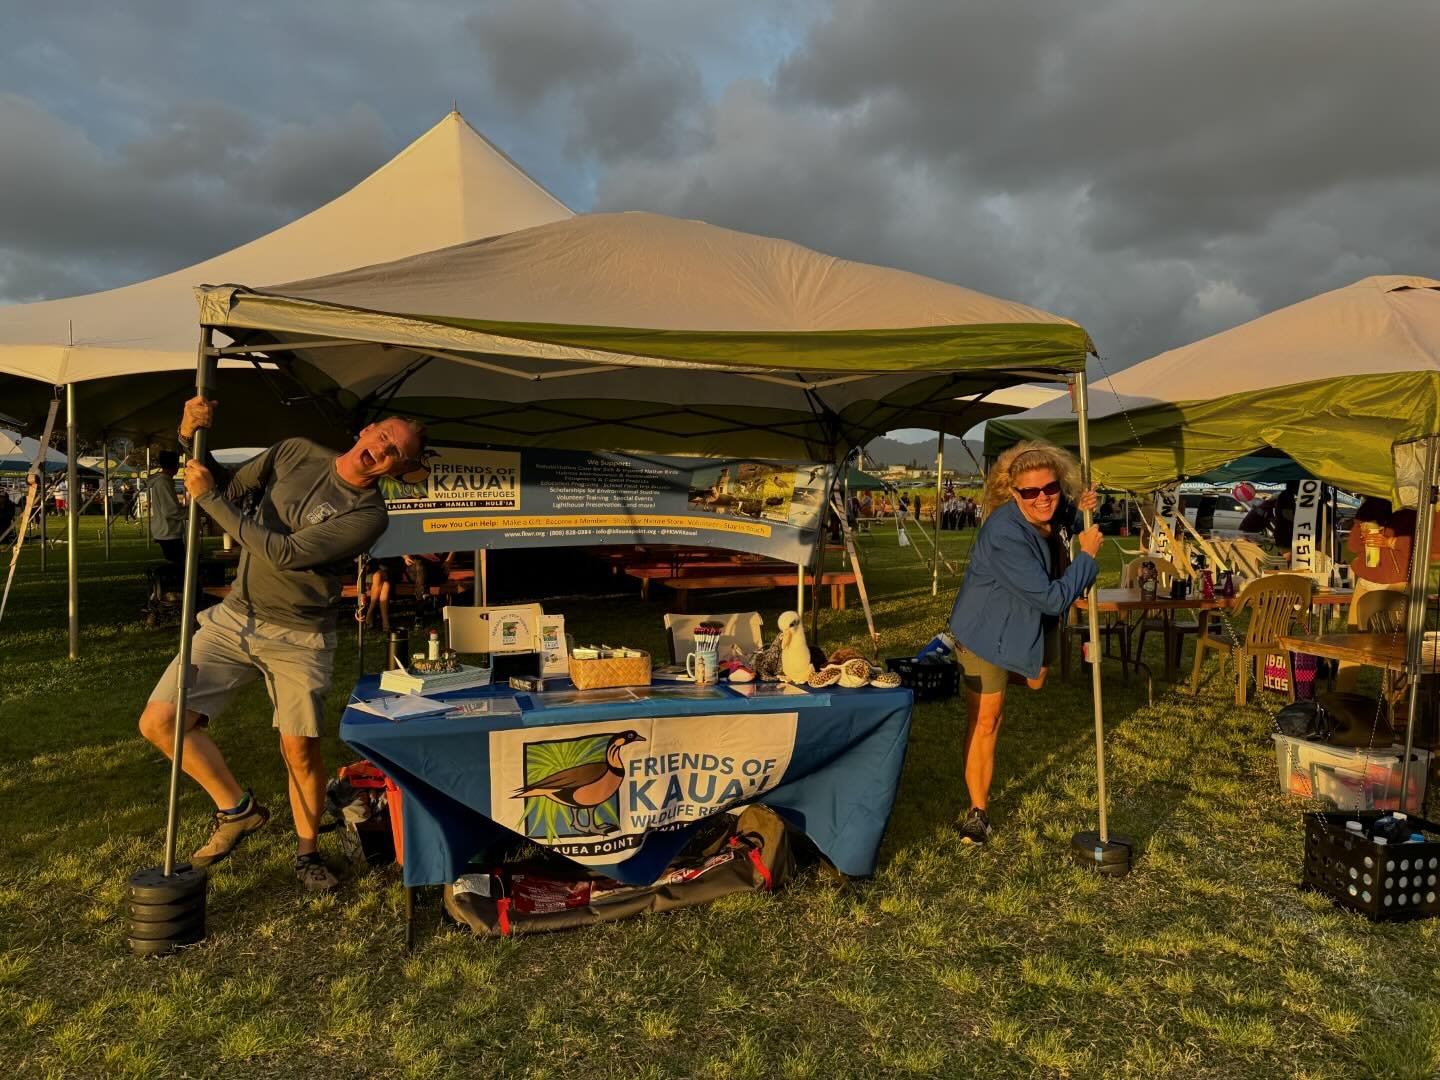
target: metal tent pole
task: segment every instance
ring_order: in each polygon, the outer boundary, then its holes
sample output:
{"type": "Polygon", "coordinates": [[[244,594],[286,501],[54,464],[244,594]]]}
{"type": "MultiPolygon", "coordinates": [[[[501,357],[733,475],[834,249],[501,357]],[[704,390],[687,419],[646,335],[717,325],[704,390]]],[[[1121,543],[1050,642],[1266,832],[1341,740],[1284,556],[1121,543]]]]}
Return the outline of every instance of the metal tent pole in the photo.
{"type": "MultiPolygon", "coordinates": [[[[1129,871],[1131,853],[1129,840],[1109,837],[1104,749],[1104,729],[1100,637],[1096,586],[1092,585],[1087,606],[1088,630],[1086,656],[1091,672],[1096,750],[1098,817],[1098,832],[1082,831],[1072,839],[1072,851],[1077,860],[1109,875],[1122,876],[1129,871]]],[[[1073,407],[1077,420],[1083,491],[1089,491],[1093,484],[1088,427],[1088,392],[1084,373],[1078,373],[1069,379],[1073,407]]],[[[1094,515],[1088,509],[1083,511],[1083,528],[1089,529],[1094,515]]]]}
{"type": "MultiPolygon", "coordinates": [[[[39,536],[39,569],[43,575],[47,569],[48,523],[48,503],[51,496],[47,491],[45,466],[43,463],[40,479],[40,489],[41,499],[38,530],[39,536]]],[[[48,490],[53,491],[58,485],[51,485],[48,490]]]]}
{"type": "Polygon", "coordinates": [[[1412,552],[1406,609],[1406,670],[1409,681],[1407,698],[1408,712],[1400,794],[1401,810],[1411,810],[1406,801],[1415,727],[1418,725],[1423,643],[1431,546],[1437,491],[1437,467],[1440,463],[1440,437],[1432,436],[1426,439],[1425,465],[1416,506],[1417,518],[1412,552]]]}
{"type": "Polygon", "coordinates": [[[478,603],[482,606],[488,605],[488,549],[483,548],[478,551],[479,556],[476,570],[478,582],[478,603]]]}
{"type": "MultiPolygon", "coordinates": [[[[163,874],[168,878],[174,874],[178,815],[179,787],[182,765],[186,710],[189,685],[192,630],[197,608],[200,510],[197,498],[189,498],[188,503],[185,560],[175,713],[171,776],[169,788],[163,874]]],[[[209,400],[213,394],[214,364],[211,354],[212,329],[203,327],[198,349],[196,387],[198,397],[209,400]]],[[[203,463],[208,449],[208,429],[200,428],[193,435],[192,456],[203,463]]]]}
{"type": "Polygon", "coordinates": [[[109,444],[108,433],[103,437],[102,448],[102,506],[104,533],[104,557],[107,562],[111,557],[111,543],[110,530],[111,520],[110,501],[111,501],[109,444]]]}
{"type": "Polygon", "coordinates": [[[77,423],[74,383],[66,383],[67,429],[67,558],[68,590],[68,655],[71,660],[78,659],[79,619],[78,606],[78,557],[79,505],[76,495],[78,490],[77,423]]]}
{"type": "MultiPolygon", "coordinates": [[[[147,549],[154,543],[151,534],[151,515],[150,498],[148,488],[151,477],[151,449],[147,443],[145,454],[145,516],[144,520],[145,530],[145,538],[147,549]]],[[[139,486],[137,485],[136,498],[139,498],[139,486]]]]}
{"type": "Polygon", "coordinates": [[[474,550],[474,579],[472,587],[472,606],[480,607],[484,605],[482,577],[482,569],[485,558],[485,551],[482,547],[474,550]]]}
{"type": "Polygon", "coordinates": [[[940,510],[943,479],[944,439],[946,434],[942,431],[938,431],[936,474],[935,525],[935,546],[932,570],[932,596],[938,596],[938,589],[941,557],[940,550],[941,529],[942,519],[940,510]]]}

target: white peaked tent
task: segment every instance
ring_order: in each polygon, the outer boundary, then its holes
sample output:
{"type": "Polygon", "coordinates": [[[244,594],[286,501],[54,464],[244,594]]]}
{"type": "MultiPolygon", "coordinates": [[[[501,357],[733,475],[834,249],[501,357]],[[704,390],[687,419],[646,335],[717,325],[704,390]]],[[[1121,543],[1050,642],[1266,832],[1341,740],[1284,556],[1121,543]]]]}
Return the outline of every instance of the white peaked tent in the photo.
{"type": "MultiPolygon", "coordinates": [[[[138,442],[172,441],[182,402],[193,393],[196,344],[193,285],[211,281],[281,280],[326,274],[572,217],[573,213],[453,111],[389,162],[345,193],[306,216],[220,256],[141,283],[89,295],[0,308],[0,399],[12,414],[41,416],[59,384],[66,386],[69,443],[73,450],[81,436],[105,440],[124,435],[138,442]]],[[[222,370],[215,390],[223,404],[215,423],[217,441],[241,444],[269,443],[304,430],[325,439],[324,418],[303,403],[289,409],[286,388],[271,374],[222,370]]],[[[70,519],[70,655],[78,650],[77,572],[74,560],[77,518],[70,519]]],[[[330,430],[331,441],[343,438],[343,431],[330,430]]]]}
{"type": "Polygon", "coordinates": [[[452,112],[384,166],[330,203],[260,238],[195,265],[133,285],[88,295],[0,308],[0,372],[53,384],[164,370],[194,370],[196,339],[193,286],[205,282],[297,280],[380,262],[567,218],[573,213],[471,127],[458,112],[452,112]]]}

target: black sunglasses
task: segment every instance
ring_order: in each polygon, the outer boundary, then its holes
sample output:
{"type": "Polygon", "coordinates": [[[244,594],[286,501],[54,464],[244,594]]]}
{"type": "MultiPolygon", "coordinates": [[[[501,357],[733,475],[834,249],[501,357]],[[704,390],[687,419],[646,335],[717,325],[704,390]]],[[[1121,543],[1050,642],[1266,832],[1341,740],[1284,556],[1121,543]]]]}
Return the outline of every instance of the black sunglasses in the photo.
{"type": "Polygon", "coordinates": [[[1015,488],[1016,493],[1025,501],[1030,501],[1036,499],[1042,494],[1053,497],[1061,493],[1062,487],[1058,481],[1052,481],[1042,487],[1033,487],[1015,488]]]}

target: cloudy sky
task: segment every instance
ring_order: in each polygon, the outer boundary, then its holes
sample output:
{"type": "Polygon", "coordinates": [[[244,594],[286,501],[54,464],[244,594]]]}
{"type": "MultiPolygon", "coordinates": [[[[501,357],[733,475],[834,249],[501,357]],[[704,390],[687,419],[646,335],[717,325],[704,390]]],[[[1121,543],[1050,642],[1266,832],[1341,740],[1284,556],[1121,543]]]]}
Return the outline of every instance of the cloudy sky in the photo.
{"type": "Polygon", "coordinates": [[[344,191],[441,118],[454,100],[473,124],[576,210],[644,208],[794,240],[837,255],[911,269],[1068,315],[1086,326],[1114,368],[1373,273],[1440,274],[1440,112],[1433,104],[1440,5],[1436,0],[1083,0],[512,0],[472,3],[332,0],[227,5],[191,0],[8,2],[0,7],[0,304],[55,297],[123,284],[199,261],[275,227],[344,191]]]}

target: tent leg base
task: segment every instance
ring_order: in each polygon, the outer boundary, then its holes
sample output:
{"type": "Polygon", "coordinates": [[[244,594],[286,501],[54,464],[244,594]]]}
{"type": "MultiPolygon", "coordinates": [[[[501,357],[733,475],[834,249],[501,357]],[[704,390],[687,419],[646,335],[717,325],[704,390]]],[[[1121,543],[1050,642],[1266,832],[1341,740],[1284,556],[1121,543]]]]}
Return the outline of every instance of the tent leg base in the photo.
{"type": "Polygon", "coordinates": [[[1071,842],[1071,854],[1076,862],[1105,876],[1122,877],[1130,872],[1134,852],[1134,843],[1126,837],[1114,836],[1102,843],[1098,831],[1087,830],[1076,833],[1071,842]]]}

